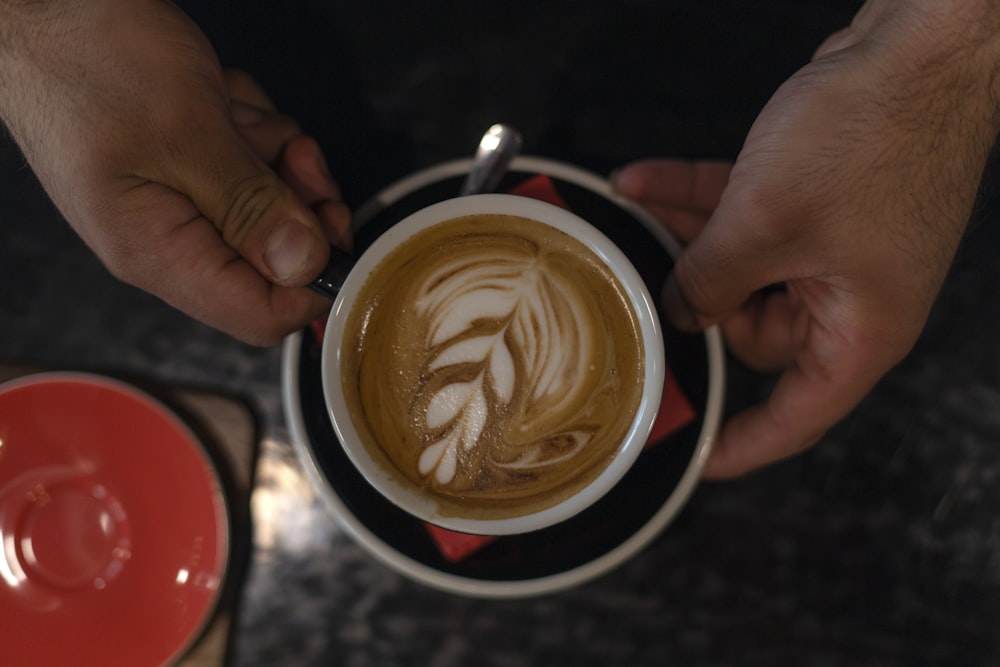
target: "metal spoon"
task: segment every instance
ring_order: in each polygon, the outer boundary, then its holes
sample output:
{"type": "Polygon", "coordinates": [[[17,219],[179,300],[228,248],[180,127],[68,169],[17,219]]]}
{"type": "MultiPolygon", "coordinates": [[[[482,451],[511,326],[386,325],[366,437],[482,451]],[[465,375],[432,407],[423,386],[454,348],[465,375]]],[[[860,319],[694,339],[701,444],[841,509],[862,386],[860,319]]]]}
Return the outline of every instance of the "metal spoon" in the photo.
{"type": "Polygon", "coordinates": [[[506,173],[510,163],[521,149],[522,138],[519,132],[510,126],[499,124],[493,124],[482,137],[475,155],[473,165],[460,190],[460,196],[490,192],[494,191],[506,173]]]}
{"type": "MultiPolygon", "coordinates": [[[[490,192],[498,186],[513,159],[520,150],[522,143],[522,138],[519,132],[509,126],[501,124],[494,124],[486,132],[481,139],[470,170],[460,190],[460,196],[490,192]]],[[[354,264],[354,258],[338,248],[331,246],[329,263],[319,277],[309,284],[309,287],[334,300],[354,264]]]]}

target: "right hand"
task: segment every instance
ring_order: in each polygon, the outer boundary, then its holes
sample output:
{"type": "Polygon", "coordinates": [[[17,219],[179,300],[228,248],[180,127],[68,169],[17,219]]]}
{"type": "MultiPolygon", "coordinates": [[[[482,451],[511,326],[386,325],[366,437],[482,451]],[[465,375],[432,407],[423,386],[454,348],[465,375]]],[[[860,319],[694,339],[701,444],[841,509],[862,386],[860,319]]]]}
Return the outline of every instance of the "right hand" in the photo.
{"type": "Polygon", "coordinates": [[[173,5],[157,0],[90,0],[79,3],[11,4],[0,30],[0,114],[43,186],[73,228],[117,277],[149,292],[194,317],[251,344],[269,345],[328,310],[329,301],[304,286],[324,268],[330,243],[349,244],[349,215],[317,145],[290,119],[277,113],[265,94],[245,74],[224,73],[201,30],[173,5]]]}
{"type": "Polygon", "coordinates": [[[1000,121],[996,97],[995,64],[1000,53],[1000,18],[980,0],[926,0],[903,3],[869,0],[848,29],[832,36],[819,50],[815,59],[780,87],[757,118],[735,164],[657,160],[631,164],[620,171],[615,184],[620,193],[643,203],[687,244],[664,289],[664,306],[675,326],[694,331],[719,322],[732,352],[754,369],[781,374],[768,400],[733,416],[724,426],[704,471],[707,477],[733,477],[807,449],[860,402],[884,374],[908,353],[919,336],[963,234],[1000,121]]]}

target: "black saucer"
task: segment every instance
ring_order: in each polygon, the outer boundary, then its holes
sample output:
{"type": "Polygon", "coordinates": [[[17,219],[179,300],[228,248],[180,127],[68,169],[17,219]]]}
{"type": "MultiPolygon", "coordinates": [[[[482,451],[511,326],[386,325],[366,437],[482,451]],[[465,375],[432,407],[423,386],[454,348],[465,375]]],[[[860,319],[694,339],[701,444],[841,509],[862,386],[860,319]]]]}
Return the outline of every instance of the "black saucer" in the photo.
{"type": "MultiPolygon", "coordinates": [[[[722,346],[717,330],[701,335],[684,335],[670,328],[663,319],[667,364],[683,392],[695,408],[698,418],[641,454],[640,459],[610,493],[582,513],[556,526],[526,534],[500,537],[456,563],[444,558],[422,523],[385,500],[352,466],[334,433],[326,409],[321,380],[321,346],[312,332],[307,329],[290,337],[285,346],[285,405],[298,451],[336,514],[356,539],[375,555],[405,574],[433,586],[460,593],[496,597],[538,594],[571,586],[598,575],[623,562],[660,533],[691,494],[718,426],[722,400],[722,346]]],[[[653,294],[657,294],[672,265],[669,240],[648,214],[614,197],[603,180],[569,166],[537,158],[518,158],[498,190],[503,192],[540,173],[548,173],[557,191],[571,209],[594,224],[626,252],[653,294]]],[[[387,228],[410,213],[432,203],[455,196],[465,174],[462,161],[432,168],[388,189],[358,213],[362,222],[355,234],[359,253],[387,228]]]]}

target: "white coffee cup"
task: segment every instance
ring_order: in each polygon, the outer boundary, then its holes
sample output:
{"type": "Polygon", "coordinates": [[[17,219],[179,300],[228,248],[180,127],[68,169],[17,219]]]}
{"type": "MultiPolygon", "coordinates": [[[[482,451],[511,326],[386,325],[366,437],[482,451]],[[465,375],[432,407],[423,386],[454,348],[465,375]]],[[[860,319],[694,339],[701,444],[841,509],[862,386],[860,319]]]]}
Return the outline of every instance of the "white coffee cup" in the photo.
{"type": "Polygon", "coordinates": [[[488,535],[500,535],[530,532],[564,521],[592,505],[618,483],[638,457],[645,445],[660,407],[665,370],[663,338],[655,305],[639,274],[617,246],[593,226],[569,211],[538,200],[514,195],[490,194],[461,197],[441,202],[415,212],[393,226],[375,241],[352,266],[346,266],[342,258],[332,259],[328,282],[338,292],[324,334],[322,350],[322,375],[324,395],[333,427],[348,457],[368,482],[387,499],[410,514],[429,523],[459,532],[488,535]],[[644,366],[643,388],[638,407],[625,436],[612,459],[592,481],[573,495],[548,507],[517,516],[495,519],[471,518],[442,512],[436,500],[413,485],[401,482],[399,477],[374,458],[363,442],[349,411],[342,384],[342,349],[345,337],[353,334],[347,330],[348,315],[369,276],[389,254],[417,233],[452,219],[482,214],[511,215],[537,221],[558,229],[583,243],[615,274],[635,314],[642,339],[644,366]]]}

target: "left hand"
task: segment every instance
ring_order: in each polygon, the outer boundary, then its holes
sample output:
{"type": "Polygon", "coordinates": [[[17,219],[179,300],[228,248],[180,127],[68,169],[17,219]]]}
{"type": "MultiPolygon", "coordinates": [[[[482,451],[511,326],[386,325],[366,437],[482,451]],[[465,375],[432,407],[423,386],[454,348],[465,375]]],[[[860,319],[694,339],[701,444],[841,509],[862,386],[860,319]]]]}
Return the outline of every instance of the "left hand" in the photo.
{"type": "Polygon", "coordinates": [[[0,2],[0,117],[60,212],[113,275],[158,297],[195,318],[249,343],[270,346],[329,309],[329,300],[305,287],[325,267],[331,242],[344,242],[349,214],[325,168],[318,146],[289,117],[278,114],[266,96],[244,75],[224,73],[204,33],[173,4],[159,0],[88,0],[84,2],[0,2]]]}

